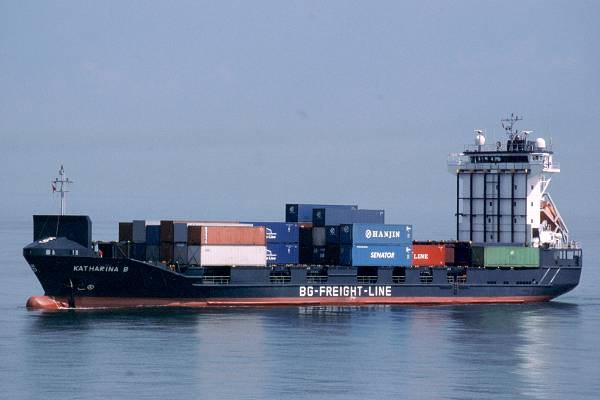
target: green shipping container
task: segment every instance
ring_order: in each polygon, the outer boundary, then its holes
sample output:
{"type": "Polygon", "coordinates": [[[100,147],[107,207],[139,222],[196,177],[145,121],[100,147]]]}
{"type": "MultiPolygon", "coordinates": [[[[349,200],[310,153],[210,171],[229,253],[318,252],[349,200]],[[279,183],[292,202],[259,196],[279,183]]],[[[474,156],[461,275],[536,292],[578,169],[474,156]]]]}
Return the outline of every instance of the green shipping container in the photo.
{"type": "Polygon", "coordinates": [[[499,266],[514,267],[522,267],[535,268],[539,267],[539,261],[540,257],[539,248],[508,246],[492,246],[488,247],[473,247],[473,266],[497,267],[499,266]]]}

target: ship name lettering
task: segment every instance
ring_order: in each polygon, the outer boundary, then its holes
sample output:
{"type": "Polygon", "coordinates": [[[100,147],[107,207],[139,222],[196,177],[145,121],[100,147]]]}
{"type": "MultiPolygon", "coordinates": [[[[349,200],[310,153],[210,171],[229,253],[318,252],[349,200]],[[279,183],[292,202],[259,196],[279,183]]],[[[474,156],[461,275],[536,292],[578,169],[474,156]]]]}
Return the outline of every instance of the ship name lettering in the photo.
{"type": "Polygon", "coordinates": [[[299,286],[299,297],[360,297],[364,296],[371,297],[392,297],[391,286],[349,286],[327,285],[322,286],[299,286]]]}
{"type": "MultiPolygon", "coordinates": [[[[74,266],[73,267],[73,271],[76,272],[118,272],[120,271],[118,266],[113,266],[107,265],[109,266],[102,265],[98,266],[92,265],[76,265],[74,266]]],[[[126,266],[123,270],[123,272],[126,272],[126,266]]]]}

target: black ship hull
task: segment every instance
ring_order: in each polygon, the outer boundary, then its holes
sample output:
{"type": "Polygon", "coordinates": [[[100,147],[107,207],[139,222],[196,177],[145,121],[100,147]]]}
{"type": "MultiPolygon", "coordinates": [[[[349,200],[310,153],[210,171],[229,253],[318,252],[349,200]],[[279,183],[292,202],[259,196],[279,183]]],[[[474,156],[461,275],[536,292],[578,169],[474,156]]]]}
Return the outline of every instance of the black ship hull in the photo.
{"type": "Polygon", "coordinates": [[[379,268],[375,275],[361,275],[358,268],[342,266],[299,266],[277,267],[169,268],[163,264],[155,264],[126,258],[118,259],[89,256],[24,255],[43,287],[45,295],[30,298],[27,304],[31,308],[49,309],[99,307],[167,306],[184,307],[278,305],[322,305],[403,304],[514,303],[548,301],[573,289],[579,282],[581,271],[581,259],[560,259],[559,250],[544,251],[539,268],[488,268],[466,267],[408,268],[379,268]]]}

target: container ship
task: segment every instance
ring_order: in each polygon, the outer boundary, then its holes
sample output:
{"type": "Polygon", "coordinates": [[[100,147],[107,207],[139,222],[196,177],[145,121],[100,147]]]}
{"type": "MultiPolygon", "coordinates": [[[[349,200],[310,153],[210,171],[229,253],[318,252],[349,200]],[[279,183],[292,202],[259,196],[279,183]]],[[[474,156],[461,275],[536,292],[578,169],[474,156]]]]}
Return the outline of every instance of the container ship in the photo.
{"type": "Polygon", "coordinates": [[[29,308],[46,310],[105,307],[198,307],[221,306],[495,303],[515,303],[548,301],[575,288],[579,282],[582,265],[582,249],[571,237],[567,227],[548,191],[551,177],[561,171],[551,148],[542,138],[529,140],[530,131],[518,131],[514,124],[521,119],[512,115],[502,122],[508,138],[489,146],[483,130],[475,130],[475,143],[448,157],[448,170],[456,179],[456,239],[444,241],[415,241],[411,224],[386,223],[384,209],[360,209],[357,205],[285,204],[285,221],[216,221],[172,220],[119,222],[119,240],[108,242],[92,241],[92,222],[88,216],[64,215],[64,196],[69,183],[62,168],[52,184],[61,197],[61,213],[57,215],[33,215],[33,241],[23,249],[24,257],[43,287],[45,295],[32,297],[26,302],[29,308]]]}

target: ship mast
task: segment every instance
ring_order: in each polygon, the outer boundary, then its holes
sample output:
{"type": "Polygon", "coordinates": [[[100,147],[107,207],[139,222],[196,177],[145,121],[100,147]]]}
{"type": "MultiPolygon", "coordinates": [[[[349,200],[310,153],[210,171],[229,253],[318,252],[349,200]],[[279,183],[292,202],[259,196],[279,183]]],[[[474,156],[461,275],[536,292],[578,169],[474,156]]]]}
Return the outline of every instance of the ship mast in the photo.
{"type": "Polygon", "coordinates": [[[60,211],[60,215],[64,215],[66,208],[66,201],[65,194],[69,192],[67,189],[68,185],[73,183],[75,183],[66,176],[63,165],[60,166],[59,172],[59,176],[52,181],[51,180],[52,188],[53,193],[57,192],[60,193],[61,203],[60,211]]]}

